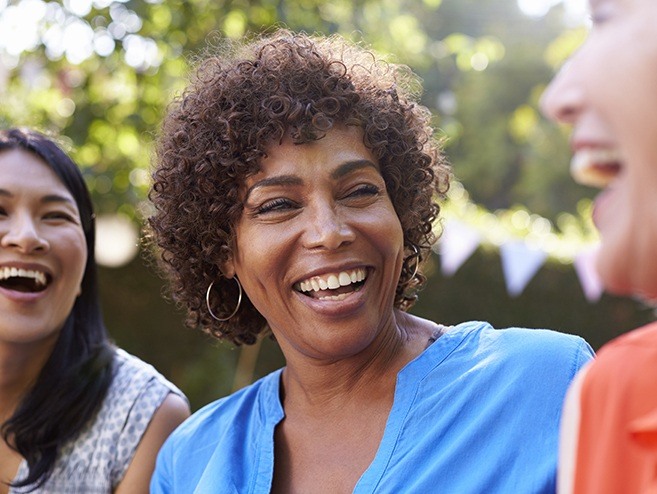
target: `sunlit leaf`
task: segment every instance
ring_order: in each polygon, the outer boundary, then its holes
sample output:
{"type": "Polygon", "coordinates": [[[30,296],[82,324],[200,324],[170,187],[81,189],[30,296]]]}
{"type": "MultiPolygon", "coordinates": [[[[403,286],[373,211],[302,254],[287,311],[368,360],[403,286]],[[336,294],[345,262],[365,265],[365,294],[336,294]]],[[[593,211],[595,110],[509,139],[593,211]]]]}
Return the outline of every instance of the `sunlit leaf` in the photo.
{"type": "Polygon", "coordinates": [[[509,124],[509,129],[510,133],[520,144],[530,140],[534,132],[539,118],[535,109],[528,105],[522,105],[515,110],[510,119],[509,124]]]}
{"type": "Polygon", "coordinates": [[[566,31],[551,43],[545,51],[545,59],[548,64],[555,68],[561,65],[582,43],[586,37],[588,31],[584,28],[579,28],[566,31]]]}
{"type": "Polygon", "coordinates": [[[247,25],[247,19],[243,11],[239,10],[231,10],[226,16],[223,23],[223,30],[227,37],[232,38],[238,38],[244,35],[247,25]]]}

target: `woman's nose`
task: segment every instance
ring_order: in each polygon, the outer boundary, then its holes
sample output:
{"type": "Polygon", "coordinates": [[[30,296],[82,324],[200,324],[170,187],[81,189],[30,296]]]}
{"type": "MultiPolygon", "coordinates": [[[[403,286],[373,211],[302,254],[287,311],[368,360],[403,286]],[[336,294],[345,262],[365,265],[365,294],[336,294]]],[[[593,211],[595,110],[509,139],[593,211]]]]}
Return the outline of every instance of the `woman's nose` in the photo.
{"type": "Polygon", "coordinates": [[[305,235],[305,244],[307,248],[316,249],[321,248],[333,250],[350,243],[355,239],[355,231],[346,219],[337,206],[329,204],[324,204],[312,207],[313,213],[310,215],[305,235]]]}
{"type": "Polygon", "coordinates": [[[7,221],[8,225],[4,232],[0,241],[0,245],[4,248],[13,249],[25,254],[44,253],[49,250],[49,243],[43,236],[31,218],[14,218],[7,221]]]}
{"type": "Polygon", "coordinates": [[[577,82],[576,75],[577,63],[575,59],[572,59],[564,65],[548,86],[542,96],[540,102],[540,106],[543,113],[549,118],[555,121],[563,123],[571,124],[575,123],[581,112],[584,100],[584,92],[581,86],[577,82]]]}

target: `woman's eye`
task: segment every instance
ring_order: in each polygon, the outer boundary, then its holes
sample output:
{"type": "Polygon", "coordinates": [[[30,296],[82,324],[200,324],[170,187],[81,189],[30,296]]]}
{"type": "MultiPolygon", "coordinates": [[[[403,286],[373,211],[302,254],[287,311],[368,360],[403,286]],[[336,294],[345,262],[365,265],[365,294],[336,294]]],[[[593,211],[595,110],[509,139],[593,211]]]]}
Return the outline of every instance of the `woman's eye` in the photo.
{"type": "Polygon", "coordinates": [[[254,211],[254,215],[260,215],[268,213],[277,212],[282,212],[290,210],[295,208],[296,204],[288,199],[281,198],[268,201],[257,207],[254,211]]]}
{"type": "Polygon", "coordinates": [[[607,20],[607,16],[602,13],[603,14],[596,13],[592,13],[589,17],[589,19],[590,23],[594,26],[599,26],[603,24],[607,20]]]}
{"type": "Polygon", "coordinates": [[[365,184],[357,187],[348,193],[346,197],[351,197],[355,198],[360,197],[366,197],[378,195],[380,191],[379,187],[371,184],[365,184]]]}
{"type": "Polygon", "coordinates": [[[70,222],[77,223],[77,220],[71,215],[69,213],[56,211],[58,212],[51,212],[44,215],[44,219],[47,220],[61,220],[70,222]]]}

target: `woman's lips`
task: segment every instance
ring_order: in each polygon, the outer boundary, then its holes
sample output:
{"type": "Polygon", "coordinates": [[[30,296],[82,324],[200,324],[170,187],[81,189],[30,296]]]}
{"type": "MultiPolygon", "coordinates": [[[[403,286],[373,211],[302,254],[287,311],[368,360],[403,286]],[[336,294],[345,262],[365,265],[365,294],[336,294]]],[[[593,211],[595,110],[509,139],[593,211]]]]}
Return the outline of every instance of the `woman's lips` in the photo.
{"type": "Polygon", "coordinates": [[[359,268],[341,269],[311,276],[299,282],[295,283],[294,290],[298,295],[301,302],[317,314],[333,318],[343,318],[354,314],[361,309],[367,298],[368,284],[371,280],[372,271],[364,266],[359,268]]]}
{"type": "Polygon", "coordinates": [[[575,181],[583,185],[600,188],[607,187],[622,170],[622,161],[620,155],[616,150],[609,148],[587,147],[582,147],[575,152],[571,161],[570,170],[572,176],[575,181]]]}
{"type": "Polygon", "coordinates": [[[7,299],[13,302],[22,304],[25,303],[32,303],[46,296],[47,288],[43,290],[39,291],[21,291],[13,289],[0,286],[0,293],[7,299]]]}

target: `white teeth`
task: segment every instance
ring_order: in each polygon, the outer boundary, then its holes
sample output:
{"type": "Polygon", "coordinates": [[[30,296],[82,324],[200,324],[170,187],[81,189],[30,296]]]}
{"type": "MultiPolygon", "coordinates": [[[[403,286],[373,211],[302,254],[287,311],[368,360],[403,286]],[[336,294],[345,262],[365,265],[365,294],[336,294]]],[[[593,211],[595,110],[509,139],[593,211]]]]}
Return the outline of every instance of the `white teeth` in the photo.
{"type": "Polygon", "coordinates": [[[339,275],[338,281],[340,286],[346,286],[352,283],[352,282],[351,278],[349,274],[345,272],[341,272],[339,275]]]}
{"type": "MultiPolygon", "coordinates": [[[[303,292],[317,291],[331,289],[331,290],[339,288],[341,286],[347,286],[353,283],[357,283],[364,280],[367,276],[367,270],[360,268],[353,270],[330,274],[324,277],[315,277],[298,283],[295,288],[303,292]]],[[[341,295],[322,297],[322,299],[341,300],[341,295]]]]}
{"type": "Polygon", "coordinates": [[[340,287],[340,282],[338,277],[334,275],[329,275],[327,282],[328,282],[328,288],[331,289],[336,289],[340,287]]]}
{"type": "Polygon", "coordinates": [[[40,271],[19,269],[14,267],[4,267],[0,269],[0,280],[3,280],[15,277],[31,278],[35,280],[38,284],[42,285],[46,285],[46,274],[40,271]]]}
{"type": "Polygon", "coordinates": [[[589,186],[603,188],[607,186],[616,176],[619,173],[622,161],[620,154],[616,150],[599,148],[595,149],[588,148],[579,150],[573,157],[571,161],[570,171],[573,178],[578,183],[589,186]]]}

